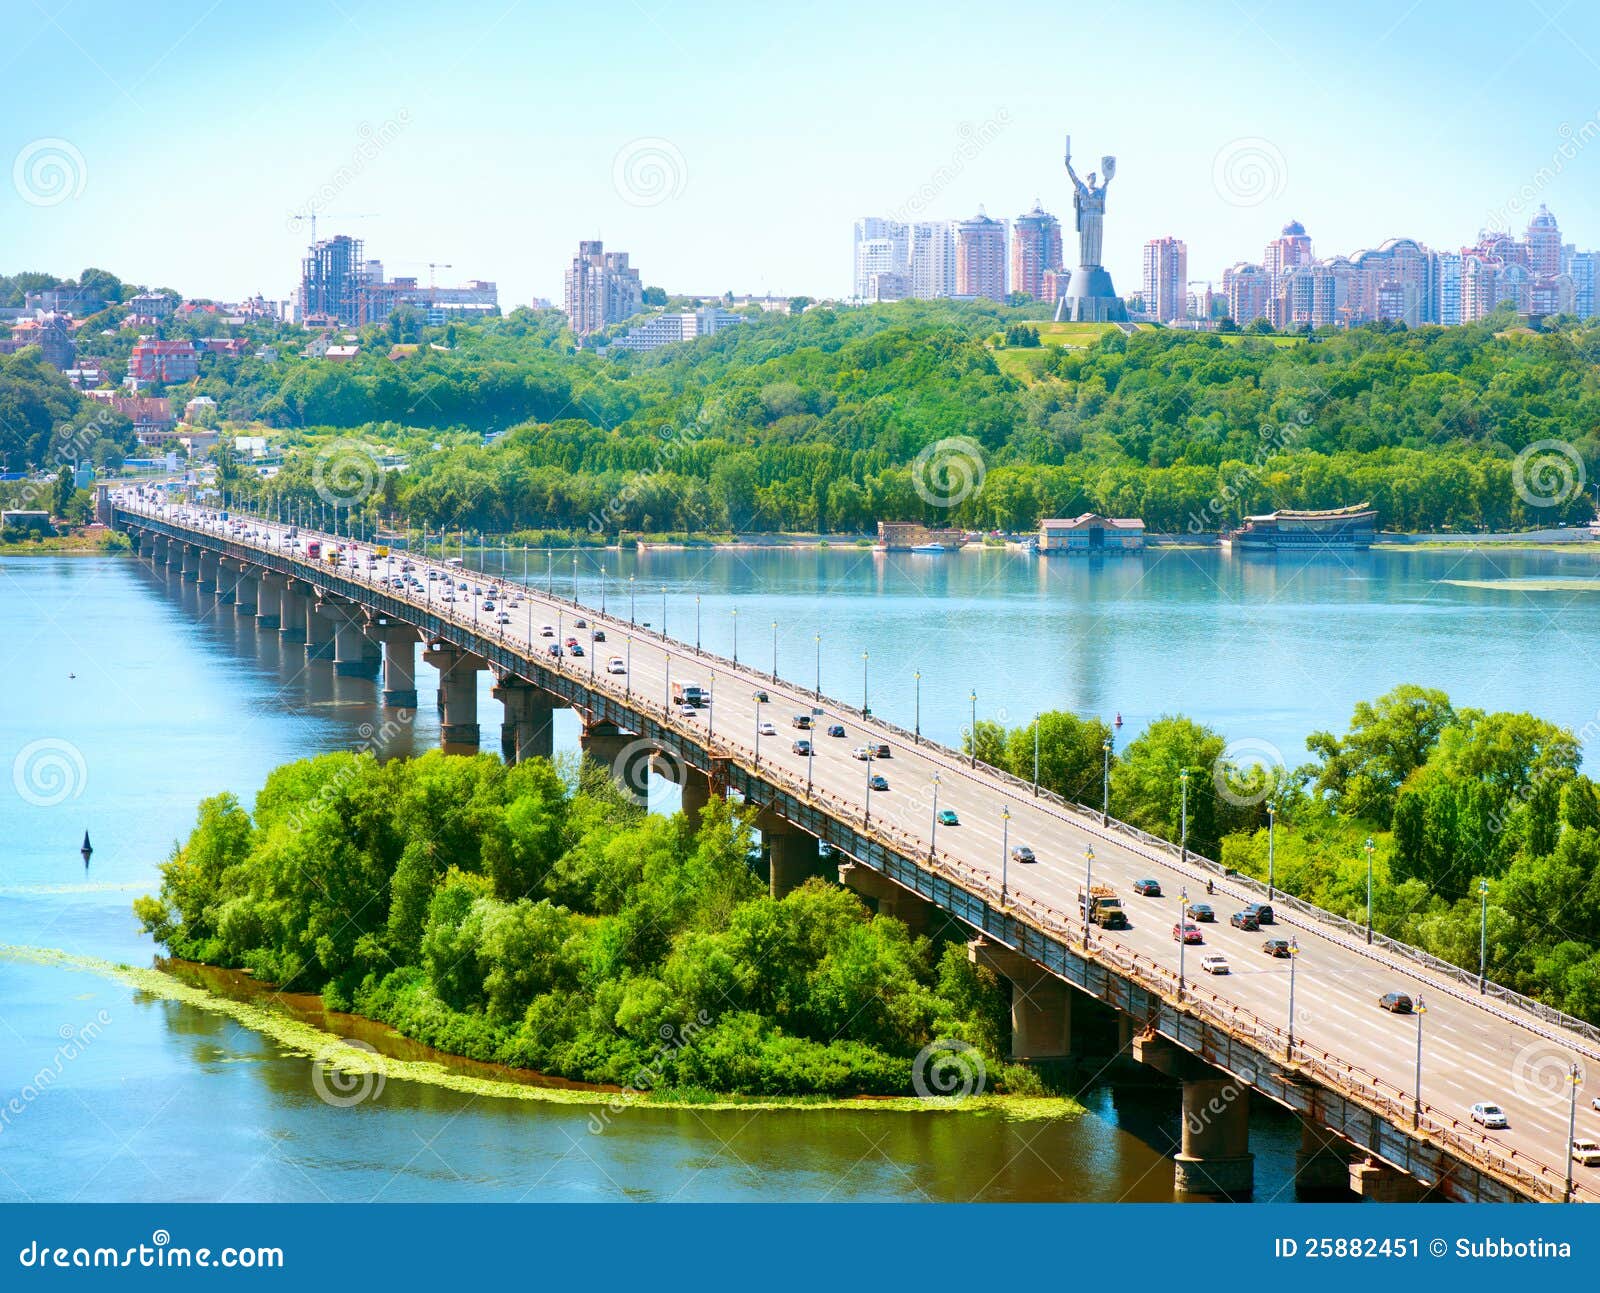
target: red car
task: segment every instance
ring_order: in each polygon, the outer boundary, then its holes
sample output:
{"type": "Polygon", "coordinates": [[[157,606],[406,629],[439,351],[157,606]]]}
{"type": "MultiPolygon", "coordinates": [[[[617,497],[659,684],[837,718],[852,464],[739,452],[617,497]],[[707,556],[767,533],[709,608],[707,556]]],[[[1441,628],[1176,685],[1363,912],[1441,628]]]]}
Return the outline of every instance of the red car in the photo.
{"type": "Polygon", "coordinates": [[[1203,942],[1203,935],[1198,925],[1191,923],[1180,925],[1175,923],[1172,928],[1172,935],[1175,941],[1181,941],[1191,944],[1197,944],[1203,942]]]}

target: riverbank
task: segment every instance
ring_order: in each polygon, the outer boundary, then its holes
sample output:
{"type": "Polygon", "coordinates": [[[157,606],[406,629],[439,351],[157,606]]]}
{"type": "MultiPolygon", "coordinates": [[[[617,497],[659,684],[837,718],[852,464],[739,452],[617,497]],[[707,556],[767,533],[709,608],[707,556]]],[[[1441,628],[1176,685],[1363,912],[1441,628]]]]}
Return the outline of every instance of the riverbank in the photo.
{"type": "Polygon", "coordinates": [[[0,542],[0,557],[39,556],[108,555],[131,550],[131,544],[125,535],[99,527],[89,531],[9,542],[0,542]]]}
{"type": "Polygon", "coordinates": [[[913,1113],[962,1113],[1002,1117],[1013,1122],[1081,1117],[1085,1106],[1072,1098],[982,1094],[893,1097],[739,1097],[692,1090],[655,1091],[553,1079],[532,1071],[475,1063],[414,1043],[386,1025],[346,1012],[325,1012],[326,1026],[318,1026],[305,1017],[312,1000],[298,993],[282,1005],[262,1004],[261,996],[280,1001],[281,995],[241,974],[181,961],[166,961],[166,968],[134,966],[53,949],[0,944],[0,958],[110,978],[154,999],[175,1002],[230,1019],[318,1066],[323,1084],[344,1090],[343,1083],[402,1081],[488,1098],[593,1107],[614,1112],[633,1107],[670,1110],[838,1110],[913,1113]]]}

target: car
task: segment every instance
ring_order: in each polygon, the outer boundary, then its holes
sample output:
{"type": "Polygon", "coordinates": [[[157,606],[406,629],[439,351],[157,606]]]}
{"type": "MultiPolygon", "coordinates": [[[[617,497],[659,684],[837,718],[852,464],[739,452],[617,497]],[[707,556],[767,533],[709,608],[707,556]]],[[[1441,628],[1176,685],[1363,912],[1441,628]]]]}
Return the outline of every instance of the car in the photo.
{"type": "Polygon", "coordinates": [[[939,824],[950,826],[955,826],[960,824],[958,815],[955,810],[947,808],[939,811],[937,818],[939,824]]]}
{"type": "Polygon", "coordinates": [[[885,791],[889,790],[889,784],[886,778],[880,774],[875,774],[868,780],[872,790],[885,791]]]}
{"type": "Polygon", "coordinates": [[[617,657],[613,656],[607,661],[606,671],[610,674],[625,674],[627,671],[626,665],[622,657],[617,657]]]}
{"type": "Polygon", "coordinates": [[[1248,903],[1244,909],[1255,914],[1259,925],[1269,925],[1274,923],[1274,914],[1271,905],[1259,903],[1248,903]]]}
{"type": "Polygon", "coordinates": [[[1202,957],[1201,967],[1204,972],[1215,975],[1231,974],[1231,968],[1225,956],[1221,953],[1211,952],[1202,957]]]}
{"type": "Polygon", "coordinates": [[[765,736],[777,736],[777,731],[773,723],[769,721],[764,721],[759,724],[758,730],[760,735],[765,736]]]}
{"type": "Polygon", "coordinates": [[[588,627],[588,621],[584,618],[580,617],[575,620],[575,627],[581,629],[588,627]]]}
{"type": "Polygon", "coordinates": [[[1255,914],[1247,910],[1234,913],[1230,916],[1230,923],[1233,927],[1243,930],[1254,931],[1259,929],[1259,922],[1255,914]]]}
{"type": "MultiPolygon", "coordinates": [[[[427,573],[427,581],[436,581],[442,577],[438,571],[434,570],[429,570],[427,573]]],[[[297,540],[295,546],[299,546],[297,540]]]]}
{"type": "Polygon", "coordinates": [[[696,717],[699,711],[694,705],[684,704],[679,707],[677,712],[680,717],[691,718],[696,717]]]}
{"type": "Polygon", "coordinates": [[[874,746],[875,757],[883,759],[888,759],[892,757],[892,752],[890,746],[886,743],[879,742],[874,746]]]}
{"type": "Polygon", "coordinates": [[[1135,894],[1148,897],[1161,897],[1162,893],[1159,882],[1151,878],[1144,878],[1135,882],[1132,887],[1135,894]]]}
{"type": "Polygon", "coordinates": [[[458,591],[468,591],[468,584],[464,581],[460,581],[457,585],[458,591]]]}
{"type": "Polygon", "coordinates": [[[485,599],[482,604],[482,608],[486,611],[492,611],[496,609],[496,603],[491,599],[485,599]]]}
{"type": "Polygon", "coordinates": [[[500,624],[509,624],[511,620],[510,614],[503,612],[499,612],[496,617],[496,622],[500,624]]]}
{"type": "Polygon", "coordinates": [[[852,757],[857,760],[864,761],[870,761],[873,757],[873,752],[870,747],[864,745],[855,747],[852,751],[852,757]]]}
{"type": "Polygon", "coordinates": [[[541,626],[540,633],[540,637],[555,637],[555,627],[549,624],[545,624],[541,626]]]}
{"type": "Polygon", "coordinates": [[[1480,1102],[1472,1105],[1469,1111],[1472,1121],[1489,1129],[1508,1129],[1509,1122],[1504,1110],[1498,1105],[1492,1102],[1480,1102]]]}
{"type": "Polygon", "coordinates": [[[1591,1100],[1591,1108],[1597,1111],[1600,1111],[1600,1097],[1597,1097],[1591,1100]]]}
{"type": "Polygon", "coordinates": [[[578,645],[577,637],[569,636],[565,640],[565,645],[569,648],[578,645]]]}
{"type": "Polygon", "coordinates": [[[1175,923],[1172,928],[1172,935],[1175,941],[1180,940],[1189,944],[1199,943],[1203,941],[1203,936],[1197,924],[1187,923],[1181,924],[1175,923]]]}
{"type": "Polygon", "coordinates": [[[769,703],[770,699],[768,692],[764,690],[756,690],[753,694],[752,698],[754,702],[763,704],[769,703]]]}
{"type": "Polygon", "coordinates": [[[1381,1008],[1394,1014],[1412,1014],[1413,1006],[1412,999],[1406,994],[1398,992],[1389,992],[1379,996],[1378,1003],[1381,1008]]]}
{"type": "Polygon", "coordinates": [[[1029,846],[1019,844],[1012,847],[1010,851],[1011,859],[1020,864],[1030,864],[1036,862],[1036,856],[1029,846]]]}
{"type": "Polygon", "coordinates": [[[553,658],[559,658],[563,656],[564,651],[561,645],[557,643],[551,643],[546,647],[547,655],[553,658]]]}
{"type": "Polygon", "coordinates": [[[1571,1155],[1573,1160],[1585,1166],[1600,1166],[1600,1144],[1593,1139],[1586,1137],[1578,1137],[1571,1140],[1571,1155]]]}
{"type": "Polygon", "coordinates": [[[607,641],[604,630],[596,628],[592,634],[592,641],[599,643],[607,641]]]}
{"type": "Polygon", "coordinates": [[[847,735],[845,727],[841,724],[830,724],[827,729],[827,736],[835,738],[843,738],[847,735]]]}
{"type": "Polygon", "coordinates": [[[1274,938],[1263,941],[1262,949],[1264,953],[1275,958],[1287,958],[1291,956],[1291,945],[1287,939],[1274,938]]]}
{"type": "Polygon", "coordinates": [[[569,654],[574,657],[581,657],[585,655],[583,647],[579,644],[573,644],[569,649],[569,654]]]}
{"type": "Polygon", "coordinates": [[[800,738],[793,741],[791,747],[793,752],[799,755],[808,756],[812,756],[812,746],[810,740],[804,738],[800,738]]]}
{"type": "Polygon", "coordinates": [[[812,729],[812,715],[804,713],[797,713],[792,716],[791,720],[791,724],[794,728],[808,731],[812,729]]]}
{"type": "Polygon", "coordinates": [[[1216,919],[1214,909],[1207,903],[1192,903],[1187,906],[1187,915],[1194,921],[1205,923],[1214,923],[1216,919]]]}

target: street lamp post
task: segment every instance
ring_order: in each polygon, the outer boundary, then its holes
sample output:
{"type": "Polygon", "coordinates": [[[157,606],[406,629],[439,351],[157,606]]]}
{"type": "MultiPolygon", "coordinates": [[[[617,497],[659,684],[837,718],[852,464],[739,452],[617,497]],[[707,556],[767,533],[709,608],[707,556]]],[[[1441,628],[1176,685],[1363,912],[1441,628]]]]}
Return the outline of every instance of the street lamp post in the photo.
{"type": "Polygon", "coordinates": [[[697,655],[701,650],[701,597],[697,594],[695,598],[695,648],[697,655]]]}
{"type": "Polygon", "coordinates": [[[930,834],[930,860],[935,856],[936,848],[936,838],[938,822],[938,800],[940,785],[940,776],[936,770],[933,775],[932,786],[933,790],[932,819],[930,834]]]}
{"type": "Polygon", "coordinates": [[[813,731],[813,736],[807,740],[807,797],[812,793],[813,777],[813,762],[815,747],[815,737],[813,731]]]}
{"type": "Polygon", "coordinates": [[[864,816],[864,828],[870,827],[870,802],[873,773],[872,769],[873,761],[870,757],[863,762],[866,769],[866,786],[864,816]]]}
{"type": "Polygon", "coordinates": [[[1185,971],[1188,921],[1187,916],[1189,901],[1186,886],[1180,890],[1180,916],[1178,924],[1180,951],[1180,961],[1177,999],[1182,1002],[1186,981],[1185,971]]]}
{"type": "Polygon", "coordinates": [[[778,680],[778,621],[772,620],[772,667],[771,676],[774,683],[778,680]]]}
{"type": "Polygon", "coordinates": [[[670,715],[671,711],[670,696],[670,664],[671,658],[669,652],[664,659],[664,691],[663,696],[664,712],[670,715]]]}
{"type": "Polygon", "coordinates": [[[975,712],[976,700],[975,688],[969,695],[970,707],[970,714],[969,727],[970,739],[969,766],[975,768],[977,740],[975,712]]]}
{"type": "Polygon", "coordinates": [[[1299,949],[1296,941],[1292,936],[1289,942],[1290,975],[1289,990],[1288,1049],[1288,1057],[1292,1059],[1294,1047],[1294,1033],[1295,1011],[1294,1001],[1295,993],[1295,972],[1299,949]]]}
{"type": "Polygon", "coordinates": [[[1424,999],[1419,995],[1413,1008],[1417,1018],[1414,1088],[1413,1111],[1413,1128],[1420,1127],[1422,1103],[1421,1088],[1422,1074],[1423,1036],[1423,1016],[1428,1012],[1424,999]]]}
{"type": "Polygon", "coordinates": [[[1275,885],[1275,866],[1274,831],[1276,807],[1274,802],[1269,799],[1266,804],[1268,831],[1268,895],[1269,901],[1274,897],[1275,885]]]}
{"type": "Polygon", "coordinates": [[[1569,1151],[1567,1155],[1567,1168],[1564,1201],[1571,1202],[1573,1198],[1573,1157],[1571,1151],[1571,1145],[1575,1135],[1576,1099],[1582,1079],[1581,1071],[1577,1063],[1572,1062],[1569,1073],[1570,1090],[1569,1115],[1569,1151]]]}
{"type": "Polygon", "coordinates": [[[636,599],[635,576],[630,573],[628,587],[629,593],[630,625],[634,625],[636,621],[635,615],[636,599]]]}
{"type": "Polygon", "coordinates": [[[1085,881],[1081,906],[1083,914],[1084,928],[1084,946],[1087,951],[1090,941],[1092,894],[1092,867],[1095,855],[1091,844],[1085,848],[1085,881]]]}
{"type": "Polygon", "coordinates": [[[1180,859],[1184,864],[1187,860],[1187,803],[1190,769],[1185,768],[1180,771],[1181,801],[1180,850],[1180,859]]]}
{"type": "Polygon", "coordinates": [[[1481,901],[1480,924],[1480,958],[1479,989],[1481,994],[1486,991],[1486,931],[1488,884],[1486,878],[1480,878],[1479,888],[1481,901]]]}
{"type": "Polygon", "coordinates": [[[1108,735],[1102,743],[1103,761],[1102,808],[1102,827],[1106,826],[1109,818],[1109,766],[1113,745],[1112,738],[1108,735]]]}
{"type": "Polygon", "coordinates": [[[660,625],[660,631],[664,639],[667,635],[667,591],[665,585],[662,586],[662,613],[660,625]]]}
{"type": "Polygon", "coordinates": [[[1033,728],[1033,795],[1037,798],[1039,793],[1040,765],[1040,723],[1039,716],[1036,712],[1033,728]]]}
{"type": "Polygon", "coordinates": [[[869,655],[867,651],[863,651],[863,698],[862,711],[864,719],[870,713],[868,701],[868,663],[869,655]]]}
{"type": "Polygon", "coordinates": [[[755,764],[759,766],[760,760],[761,721],[760,716],[762,703],[758,698],[755,702],[755,745],[754,758],[755,764]]]}
{"type": "Polygon", "coordinates": [[[1375,845],[1370,836],[1365,841],[1364,846],[1367,868],[1366,893],[1366,940],[1369,945],[1373,942],[1373,857],[1375,845]]]}
{"type": "Polygon", "coordinates": [[[920,671],[914,671],[914,743],[920,743],[920,671]]]}
{"type": "Polygon", "coordinates": [[[631,697],[631,651],[632,641],[631,636],[626,639],[625,683],[625,697],[631,697]]]}
{"type": "Polygon", "coordinates": [[[820,633],[816,633],[815,638],[816,664],[816,681],[814,693],[815,698],[820,699],[821,693],[820,679],[821,671],[820,633]]]}
{"type": "Polygon", "coordinates": [[[1002,881],[1001,904],[1003,908],[1008,904],[1008,865],[1009,857],[1008,838],[1010,814],[1009,807],[1005,806],[1002,810],[1002,821],[1003,825],[1002,840],[1002,881]]]}

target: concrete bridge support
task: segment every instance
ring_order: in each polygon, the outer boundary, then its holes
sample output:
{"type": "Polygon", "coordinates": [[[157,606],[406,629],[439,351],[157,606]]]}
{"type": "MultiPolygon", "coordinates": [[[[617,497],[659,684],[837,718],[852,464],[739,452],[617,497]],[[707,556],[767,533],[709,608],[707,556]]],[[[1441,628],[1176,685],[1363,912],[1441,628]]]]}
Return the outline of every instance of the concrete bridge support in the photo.
{"type": "MultiPolygon", "coordinates": [[[[622,731],[612,724],[605,722],[586,722],[579,739],[583,758],[603,768],[631,794],[639,795],[646,782],[646,767],[632,768],[627,751],[637,738],[622,731]]],[[[641,762],[648,756],[641,748],[637,753],[641,762]]]]}
{"type": "Polygon", "coordinates": [[[478,672],[487,666],[484,661],[449,644],[433,643],[424,651],[424,660],[439,671],[440,683],[437,695],[441,729],[441,746],[447,754],[477,754],[480,748],[481,733],[478,718],[478,672]]]}
{"type": "Polygon", "coordinates": [[[890,880],[871,868],[857,862],[847,862],[839,865],[838,876],[840,884],[875,902],[877,914],[898,919],[914,934],[925,933],[937,911],[933,904],[890,880]]]}
{"type": "Polygon", "coordinates": [[[775,899],[782,899],[816,873],[819,855],[816,838],[770,811],[763,811],[757,821],[765,845],[769,863],[769,895],[775,899]]]}
{"type": "Polygon", "coordinates": [[[282,623],[282,602],[287,581],[286,577],[275,573],[264,572],[258,578],[257,605],[256,619],[258,630],[278,630],[282,623]]]}
{"type": "Polygon", "coordinates": [[[494,697],[502,702],[504,711],[501,733],[502,755],[507,764],[515,764],[534,757],[549,759],[553,756],[553,706],[547,693],[522,679],[507,677],[498,682],[493,691],[494,697]]]}
{"type": "Polygon", "coordinates": [[[682,769],[681,798],[681,810],[692,830],[698,830],[703,810],[709,805],[711,797],[711,783],[708,775],[686,765],[680,765],[682,769]]]}
{"type": "Polygon", "coordinates": [[[198,572],[196,581],[198,592],[215,592],[218,587],[218,570],[219,558],[217,554],[208,550],[200,552],[198,563],[198,572]]]}
{"type": "Polygon", "coordinates": [[[415,678],[416,646],[420,636],[417,630],[408,625],[390,623],[377,630],[381,638],[383,657],[383,676],[382,703],[385,707],[415,710],[419,704],[415,678]]]}
{"type": "Polygon", "coordinates": [[[1018,1061],[1050,1061],[1071,1058],[1071,999],[1068,985],[1020,953],[984,937],[980,937],[967,943],[969,958],[973,963],[990,969],[1010,983],[1012,996],[1011,1017],[1012,1026],[1011,1059],[1018,1061]]]}
{"type": "Polygon", "coordinates": [[[279,630],[285,642],[301,642],[305,640],[309,598],[304,584],[296,580],[288,580],[283,588],[280,600],[280,619],[279,630]]]}
{"type": "Polygon", "coordinates": [[[254,616],[257,610],[259,579],[254,566],[242,569],[235,587],[235,596],[234,605],[236,614],[243,616],[254,616]]]}
{"type": "Polygon", "coordinates": [[[181,557],[181,578],[183,582],[197,582],[199,577],[199,549],[189,545],[184,545],[181,557]]]}
{"type": "Polygon", "coordinates": [[[1249,1089],[1243,1083],[1213,1068],[1160,1035],[1141,1035],[1133,1040],[1133,1057],[1182,1082],[1182,1117],[1181,1146],[1175,1162],[1175,1184],[1179,1194],[1247,1201],[1253,1192],[1253,1155],[1249,1150],[1249,1089]]]}
{"type": "Polygon", "coordinates": [[[359,608],[352,605],[323,600],[319,605],[319,613],[329,621],[332,627],[334,672],[342,676],[371,677],[377,672],[368,660],[367,649],[368,645],[359,608]]]}
{"type": "Polygon", "coordinates": [[[1301,1118],[1301,1144],[1296,1156],[1295,1171],[1295,1190],[1297,1198],[1309,1201],[1347,1198],[1351,1190],[1352,1170],[1349,1147],[1335,1135],[1312,1120],[1301,1118]]]}
{"type": "Polygon", "coordinates": [[[304,631],[305,651],[308,659],[332,659],[334,651],[334,624],[320,612],[320,604],[314,596],[309,595],[304,598],[304,631]]]}
{"type": "Polygon", "coordinates": [[[1365,1161],[1351,1165],[1349,1172],[1349,1187],[1362,1201],[1383,1202],[1415,1202],[1425,1198],[1429,1188],[1421,1181],[1388,1165],[1369,1158],[1365,1161]]]}
{"type": "Polygon", "coordinates": [[[236,604],[239,573],[242,568],[239,563],[225,559],[217,562],[216,583],[216,601],[218,605],[236,604]]]}

